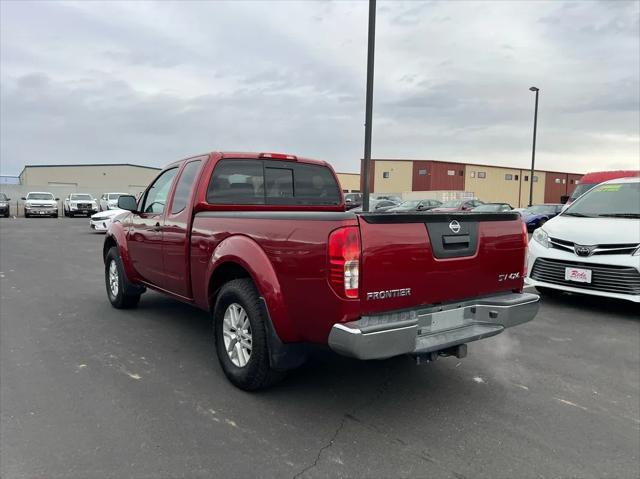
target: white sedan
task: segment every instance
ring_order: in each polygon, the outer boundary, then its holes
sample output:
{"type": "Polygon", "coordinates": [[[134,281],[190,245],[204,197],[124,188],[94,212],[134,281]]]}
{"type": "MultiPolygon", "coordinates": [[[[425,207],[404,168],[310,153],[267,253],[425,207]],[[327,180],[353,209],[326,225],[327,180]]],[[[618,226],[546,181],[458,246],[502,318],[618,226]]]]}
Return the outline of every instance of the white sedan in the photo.
{"type": "Polygon", "coordinates": [[[640,303],[640,178],[628,178],[607,181],[587,192],[567,208],[563,213],[548,221],[534,232],[529,246],[527,283],[534,286],[542,295],[562,291],[615,298],[640,303]]]}
{"type": "Polygon", "coordinates": [[[104,193],[101,197],[99,201],[99,209],[102,211],[106,211],[114,209],[118,210],[118,198],[124,195],[128,195],[128,193],[104,193]]]}
{"type": "Polygon", "coordinates": [[[126,213],[130,213],[126,210],[118,209],[110,209],[110,210],[99,212],[95,214],[90,217],[90,228],[95,231],[100,232],[106,232],[112,221],[115,217],[126,213]]]}

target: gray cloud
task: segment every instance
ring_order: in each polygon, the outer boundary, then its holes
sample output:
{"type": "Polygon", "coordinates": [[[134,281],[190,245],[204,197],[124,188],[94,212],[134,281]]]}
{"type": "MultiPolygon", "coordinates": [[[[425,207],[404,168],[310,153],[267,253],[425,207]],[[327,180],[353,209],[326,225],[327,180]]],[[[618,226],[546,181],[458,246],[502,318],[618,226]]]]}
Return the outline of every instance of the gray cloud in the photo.
{"type": "MultiPolygon", "coordinates": [[[[358,171],[363,139],[367,4],[363,2],[110,2],[104,3],[0,2],[0,173],[17,174],[25,163],[128,162],[159,166],[179,158],[214,149],[289,152],[330,160],[339,171],[358,171]]],[[[637,2],[380,2],[377,32],[373,156],[431,158],[526,166],[529,159],[533,97],[527,89],[533,83],[541,88],[539,162],[542,168],[584,171],[606,167],[640,167],[639,15],[637,2]]]]}

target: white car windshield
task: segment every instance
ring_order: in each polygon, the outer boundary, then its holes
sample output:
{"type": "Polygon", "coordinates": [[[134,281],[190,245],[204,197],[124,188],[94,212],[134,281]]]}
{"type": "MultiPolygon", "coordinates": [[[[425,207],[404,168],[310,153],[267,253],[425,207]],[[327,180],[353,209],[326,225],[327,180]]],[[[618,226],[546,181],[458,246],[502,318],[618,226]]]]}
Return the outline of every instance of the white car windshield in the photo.
{"type": "Polygon", "coordinates": [[[116,193],[112,194],[109,194],[108,196],[108,200],[117,200],[121,195],[122,197],[123,193],[116,193]]]}
{"type": "Polygon", "coordinates": [[[611,183],[599,185],[583,195],[580,199],[570,205],[562,216],[595,217],[610,217],[633,218],[640,218],[640,183],[635,182],[633,183],[611,183]]]}
{"type": "Polygon", "coordinates": [[[91,195],[87,194],[74,194],[69,198],[72,200],[83,200],[92,201],[93,199],[93,197],[91,195]]]}
{"type": "Polygon", "coordinates": [[[50,193],[29,193],[27,196],[27,200],[54,200],[54,196],[50,193]]]}

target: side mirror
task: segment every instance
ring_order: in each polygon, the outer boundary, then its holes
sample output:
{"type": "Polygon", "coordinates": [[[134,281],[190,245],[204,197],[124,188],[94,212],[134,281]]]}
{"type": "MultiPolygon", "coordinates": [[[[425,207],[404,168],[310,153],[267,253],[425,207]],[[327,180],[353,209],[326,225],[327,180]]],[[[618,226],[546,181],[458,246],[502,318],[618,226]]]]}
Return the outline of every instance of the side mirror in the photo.
{"type": "Polygon", "coordinates": [[[59,198],[55,198],[55,201],[59,201],[59,198]]]}
{"type": "Polygon", "coordinates": [[[21,197],[21,200],[26,201],[26,197],[21,197]]]}
{"type": "Polygon", "coordinates": [[[424,210],[425,206],[421,204],[417,206],[417,210],[424,210]]]}
{"type": "Polygon", "coordinates": [[[11,198],[7,198],[6,201],[11,201],[11,198]]]}
{"type": "Polygon", "coordinates": [[[131,195],[121,195],[118,199],[118,206],[120,209],[127,210],[133,212],[137,212],[137,202],[135,197],[131,195]]]}
{"type": "Polygon", "coordinates": [[[562,205],[566,204],[569,198],[569,195],[562,195],[560,198],[560,203],[564,204],[562,205]]]}

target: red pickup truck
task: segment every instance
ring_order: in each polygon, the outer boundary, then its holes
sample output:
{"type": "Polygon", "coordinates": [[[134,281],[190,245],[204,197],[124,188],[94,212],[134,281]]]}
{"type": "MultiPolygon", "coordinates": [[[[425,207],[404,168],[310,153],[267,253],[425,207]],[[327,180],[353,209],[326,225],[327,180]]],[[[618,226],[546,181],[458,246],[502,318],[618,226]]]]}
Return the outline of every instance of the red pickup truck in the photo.
{"type": "Polygon", "coordinates": [[[498,334],[506,328],[531,320],[538,310],[538,295],[522,293],[528,234],[518,213],[354,213],[347,210],[334,170],[325,162],[278,154],[215,153],[177,161],[164,169],[139,199],[121,195],[118,207],[130,211],[116,218],[108,230],[103,247],[106,288],[110,302],[117,308],[135,307],[146,288],[151,288],[212,313],[217,354],[226,376],[237,386],[250,391],[264,387],[281,377],[283,371],[302,365],[312,345],[327,345],[337,353],[362,359],[380,359],[408,353],[431,360],[441,356],[465,356],[466,343],[498,334]]]}

